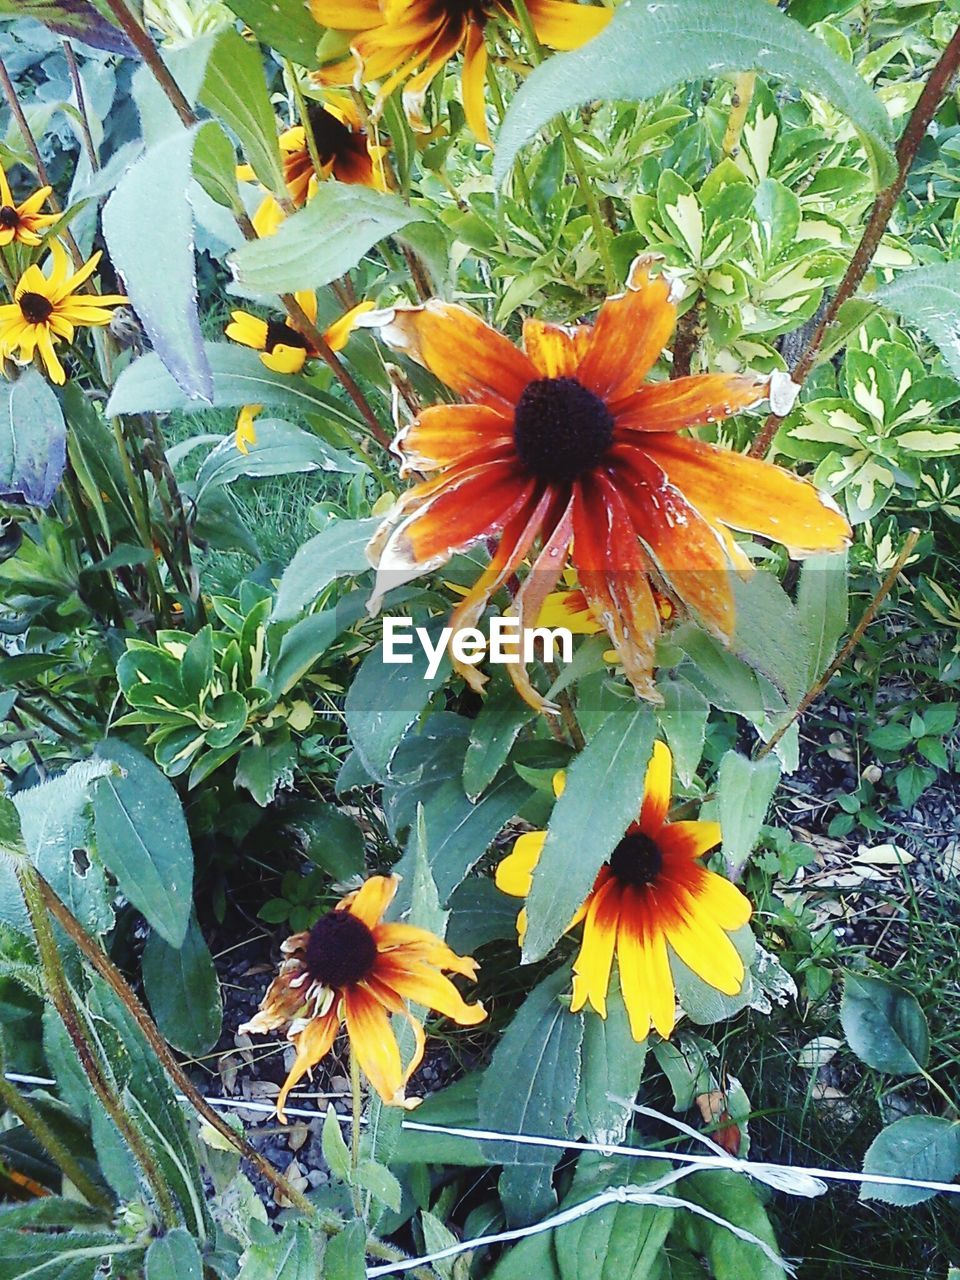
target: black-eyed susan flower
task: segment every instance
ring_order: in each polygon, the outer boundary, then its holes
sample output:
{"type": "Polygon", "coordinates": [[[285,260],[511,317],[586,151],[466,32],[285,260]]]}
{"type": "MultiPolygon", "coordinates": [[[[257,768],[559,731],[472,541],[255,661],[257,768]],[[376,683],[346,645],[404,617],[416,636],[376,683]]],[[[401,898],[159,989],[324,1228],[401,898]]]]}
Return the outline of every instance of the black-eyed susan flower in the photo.
{"type": "MultiPolygon", "coordinates": [[[[589,1004],[604,1019],[612,961],[616,953],[621,988],[634,1040],[644,1041],[652,1025],[665,1039],[673,1032],[676,1015],[676,995],[669,957],[672,951],[706,984],[730,996],[741,991],[745,974],[743,962],[728,934],[744,926],[752,915],[750,902],[732,883],[705,867],[700,859],[721,841],[720,824],[704,821],[668,822],[673,758],[665,743],[657,742],[648,766],[641,812],[598,873],[593,888],[567,929],[583,925],[582,940],[574,966],[572,1012],[577,1012],[589,1004]]],[[[526,898],[546,839],[546,831],[522,834],[496,871],[496,885],[505,893],[526,898]]],[[[516,921],[521,941],[527,925],[525,908],[516,921]]],[[[555,791],[562,792],[562,774],[555,782],[555,791]]]]}
{"type": "MultiPolygon", "coordinates": [[[[374,111],[378,111],[398,86],[403,85],[404,108],[414,128],[423,129],[422,108],[425,95],[434,78],[457,52],[463,50],[462,101],[467,122],[479,141],[491,145],[484,110],[484,90],[488,57],[485,39],[487,25],[496,18],[517,24],[514,6],[505,0],[353,0],[310,0],[309,7],[317,23],[350,37],[350,57],[322,69],[316,75],[322,84],[341,85],[359,82],[380,82],[374,111]]],[[[612,15],[611,9],[561,0],[526,0],[526,6],[540,42],[556,50],[573,50],[600,33],[612,15]]]]}
{"type": "Polygon", "coordinates": [[[79,293],[79,289],[95,271],[101,256],[99,251],[79,270],[73,273],[65,249],[53,240],[46,275],[36,263],[27,268],[16,287],[13,303],[0,306],[0,355],[16,357],[22,364],[30,363],[38,351],[52,381],[61,385],[65,380],[65,373],[54,348],[60,340],[72,341],[77,327],[98,327],[111,323],[111,308],[128,303],[126,296],[79,293]]]}
{"type": "Polygon", "coordinates": [[[19,243],[33,247],[42,243],[39,233],[58,221],[59,214],[44,214],[40,211],[53,190],[50,186],[43,186],[18,205],[14,200],[6,174],[0,165],[0,247],[13,243],[19,243]]]}
{"type": "Polygon", "coordinates": [[[241,407],[236,422],[234,436],[234,444],[238,451],[244,455],[248,454],[250,447],[256,445],[257,441],[255,419],[262,410],[263,406],[259,404],[250,404],[241,407]]]}
{"type": "MultiPolygon", "coordinates": [[[[499,540],[488,567],[451,616],[452,628],[475,626],[494,592],[514,575],[539,540],[539,550],[513,604],[524,628],[532,625],[569,559],[585,597],[610,636],[626,674],[640,695],[658,701],[652,679],[654,647],[662,623],[654,591],[662,583],[706,628],[729,641],[735,624],[730,565],[746,573],[752,565],[729,531],[744,530],[781,542],[796,556],[841,549],[851,536],[846,519],[813,485],[775,466],[681,434],[682,430],[718,420],[763,399],[768,380],[748,375],[702,374],[661,382],[644,382],[676,323],[668,280],[652,275],[653,258],[634,262],[625,292],[604,302],[594,324],[567,328],[530,318],[524,322],[524,352],[462,306],[433,300],[419,308],[398,308],[380,321],[385,340],[429,369],[467,403],[428,406],[395,440],[403,471],[427,475],[394,504],[367,550],[379,571],[369,607],[374,612],[386,591],[444,564],[451,556],[482,540],[499,540]]],[[[543,706],[520,662],[507,666],[522,695],[534,706],[543,706]]],[[[465,681],[480,689],[485,679],[476,668],[454,661],[465,681]]]]}
{"type": "Polygon", "coordinates": [[[444,971],[474,979],[478,968],[473,958],[459,956],[432,933],[407,924],[382,922],[382,917],[393,898],[399,882],[398,876],[373,876],[308,931],[292,935],[281,946],[284,959],[254,1018],[238,1030],[254,1034],[282,1030],[297,1048],[295,1060],[278,1098],[277,1110],[281,1120],[290,1089],[330,1051],[341,1023],[345,1023],[351,1050],[370,1083],[386,1104],[413,1107],[418,1100],[405,1097],[405,1087],[422,1059],[426,1040],[422,1025],[409,1011],[407,1000],[431,1009],[464,1026],[475,1025],[487,1017],[481,1003],[467,1004],[444,971]],[[390,1022],[390,1014],[404,1015],[414,1032],[414,1054],[405,1067],[390,1022]]]}
{"type": "MultiPolygon", "coordinates": [[[[297,374],[301,371],[307,359],[317,354],[311,347],[306,337],[284,320],[265,320],[241,310],[231,312],[231,323],[226,326],[225,333],[232,340],[260,352],[260,359],[267,368],[279,373],[297,374]]],[[[324,339],[333,351],[343,350],[359,316],[373,309],[373,302],[361,302],[333,323],[324,333],[324,339]]],[[[316,295],[312,290],[295,293],[295,298],[311,323],[315,323],[318,311],[316,295]]]]}
{"type": "MultiPolygon", "coordinates": [[[[283,131],[278,139],[283,163],[284,178],[291,202],[297,208],[302,207],[315,193],[319,181],[331,177],[346,184],[367,186],[377,190],[387,190],[388,182],[385,157],[388,149],[369,135],[353,102],[343,95],[331,95],[325,103],[308,100],[306,109],[316,155],[321,169],[317,171],[303,124],[295,125],[283,131]]],[[[260,238],[273,234],[285,215],[273,195],[267,195],[253,216],[253,224],[260,238]]],[[[248,181],[256,180],[250,165],[240,165],[236,177],[248,181]]]]}

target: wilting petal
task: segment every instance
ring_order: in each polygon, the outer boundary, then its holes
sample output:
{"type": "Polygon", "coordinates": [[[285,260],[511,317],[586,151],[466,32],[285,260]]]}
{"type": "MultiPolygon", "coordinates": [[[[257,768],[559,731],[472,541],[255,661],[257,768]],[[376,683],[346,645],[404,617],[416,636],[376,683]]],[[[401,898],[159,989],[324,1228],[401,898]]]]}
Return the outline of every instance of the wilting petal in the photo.
{"type": "Polygon", "coordinates": [[[424,929],[406,924],[391,922],[377,924],[372,931],[379,950],[387,952],[398,949],[443,969],[449,970],[474,979],[479,968],[473,957],[458,955],[435,935],[424,929]]]}
{"type": "Polygon", "coordinates": [[[324,1017],[312,1019],[293,1039],[296,1049],[296,1057],[278,1097],[277,1104],[277,1114],[281,1123],[285,1123],[285,1103],[290,1092],[305,1074],[321,1061],[331,1049],[339,1024],[339,1014],[335,1003],[324,1017]]]}
{"type": "Polygon", "coordinates": [[[399,433],[392,448],[402,459],[401,476],[413,471],[426,473],[460,463],[465,463],[479,450],[502,449],[512,441],[512,421],[493,408],[481,405],[439,404],[425,409],[399,433]]]}
{"type": "Polygon", "coordinates": [[[618,428],[641,431],[668,432],[721,420],[742,409],[756,404],[767,395],[768,379],[743,375],[721,374],[702,374],[643,386],[609,406],[618,428]]]}
{"type": "MultiPolygon", "coordinates": [[[[404,109],[413,129],[426,132],[430,129],[423,120],[423,103],[430,84],[460,47],[464,40],[466,25],[463,19],[450,16],[446,20],[433,42],[425,51],[426,64],[422,70],[407,80],[403,92],[404,109]]],[[[382,102],[385,96],[382,89],[378,97],[382,102]]]]}
{"type": "Polygon", "coordinates": [[[373,876],[366,880],[359,890],[343,899],[340,906],[348,910],[371,929],[378,924],[395,895],[399,884],[399,877],[394,875],[387,876],[373,876]]]}
{"type": "Polygon", "coordinates": [[[661,700],[652,680],[655,643],[660,631],[659,613],[648,582],[649,563],[618,491],[604,476],[585,477],[577,486],[579,497],[574,510],[574,542],[572,556],[584,594],[593,611],[610,636],[629,679],[640,696],[656,702],[661,700]]]}
{"type": "Polygon", "coordinates": [[[388,986],[401,997],[440,1013],[461,1025],[475,1025],[485,1019],[486,1013],[481,1003],[468,1005],[450,980],[436,969],[415,961],[407,961],[400,955],[380,957],[376,971],[377,978],[388,986]]]}
{"type": "Polygon", "coordinates": [[[562,0],[527,0],[527,5],[538,39],[552,49],[563,51],[576,49],[601,32],[606,26],[612,16],[612,10],[601,6],[583,5],[562,0]]]}
{"type": "MultiPolygon", "coordinates": [[[[564,506],[558,510],[558,501],[553,502],[553,510],[544,522],[545,529],[552,525],[552,532],[544,536],[542,548],[516,596],[514,605],[522,633],[534,626],[546,599],[557,583],[565,567],[573,532],[573,513],[574,499],[572,491],[564,506]]],[[[509,664],[508,670],[515,687],[527,703],[538,711],[544,708],[544,700],[531,683],[526,667],[521,661],[509,664]]]]}
{"type": "Polygon", "coordinates": [[[668,746],[658,739],[653,745],[652,753],[646,770],[643,801],[638,827],[649,836],[658,837],[667,817],[672,791],[672,757],[668,746]]]}
{"type": "Polygon", "coordinates": [[[687,500],[680,488],[670,483],[663,469],[636,447],[620,444],[611,451],[610,460],[616,462],[618,487],[630,512],[635,529],[648,547],[665,579],[680,598],[714,634],[727,641],[734,632],[734,602],[731,577],[724,542],[716,531],[687,500]]]}
{"type": "Polygon", "coordinates": [[[525,351],[541,377],[575,377],[581,361],[589,348],[592,331],[591,326],[581,325],[568,327],[527,317],[523,323],[523,342],[525,351]]]}
{"type": "Polygon", "coordinates": [[[498,889],[512,896],[525,897],[529,894],[532,884],[532,873],[538,862],[546,839],[546,831],[533,831],[521,834],[515,842],[511,853],[499,862],[495,874],[495,882],[498,889]]]}
{"type": "Polygon", "coordinates": [[[665,472],[668,478],[708,520],[719,520],[734,529],[761,535],[784,544],[794,557],[843,549],[850,542],[850,525],[834,503],[811,484],[770,463],[689,438],[653,433],[643,435],[643,449],[665,472]]]}
{"type": "Polygon", "coordinates": [[[399,1048],[386,1011],[374,996],[358,985],[345,990],[343,996],[344,1014],[351,1050],[371,1085],[387,1105],[402,1105],[404,1075],[399,1048]]]}
{"type": "Polygon", "coordinates": [[[488,60],[483,25],[472,18],[467,27],[461,83],[461,98],[467,123],[478,142],[491,148],[492,144],[486,119],[485,106],[486,73],[488,60]]]}
{"type": "Polygon", "coordinates": [[[664,850],[675,853],[678,857],[693,860],[702,856],[719,845],[722,837],[720,824],[712,821],[683,821],[666,824],[658,835],[659,843],[664,850]]]}
{"type": "Polygon", "coordinates": [[[511,413],[526,386],[538,376],[532,362],[507,339],[466,308],[455,304],[432,300],[418,308],[397,308],[392,319],[380,330],[385,341],[429,369],[435,376],[465,399],[511,413]]]}
{"type": "Polygon", "coordinates": [[[601,1017],[606,1018],[606,998],[619,923],[621,890],[617,881],[610,877],[592,895],[586,910],[581,947],[573,966],[574,973],[571,1012],[578,1012],[588,1001],[601,1017]]]}
{"type": "Polygon", "coordinates": [[[661,275],[653,279],[650,272],[656,258],[637,258],[631,267],[626,291],[621,295],[609,298],[601,307],[593,327],[589,348],[579,367],[578,379],[608,404],[622,399],[638,389],[668,341],[675,325],[676,311],[670,299],[670,285],[661,275]]]}

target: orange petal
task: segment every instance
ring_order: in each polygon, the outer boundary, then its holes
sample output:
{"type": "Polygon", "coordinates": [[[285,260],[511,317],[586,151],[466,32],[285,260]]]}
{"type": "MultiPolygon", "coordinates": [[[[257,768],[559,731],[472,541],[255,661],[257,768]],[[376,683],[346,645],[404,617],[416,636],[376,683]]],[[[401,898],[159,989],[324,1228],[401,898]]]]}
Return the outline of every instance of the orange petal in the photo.
{"type": "Polygon", "coordinates": [[[380,25],[383,19],[378,0],[309,0],[309,9],[315,21],[322,26],[347,31],[357,31],[373,28],[380,25]]]}
{"type": "Polygon", "coordinates": [[[424,960],[440,968],[456,972],[470,978],[475,978],[478,967],[477,962],[471,957],[458,955],[435,935],[424,929],[402,923],[388,922],[373,927],[374,938],[380,951],[402,950],[405,954],[424,960]]]}
{"type": "MultiPolygon", "coordinates": [[[[541,550],[515,597],[514,606],[523,633],[535,625],[547,598],[556,585],[566,565],[573,532],[573,518],[574,498],[572,492],[562,507],[556,499],[550,514],[544,521],[544,529],[552,527],[552,532],[544,535],[541,550]]],[[[543,709],[544,700],[531,683],[526,667],[522,662],[510,663],[508,670],[515,687],[527,703],[539,711],[543,709]]]]}
{"type": "Polygon", "coordinates": [[[432,299],[421,308],[397,308],[392,319],[381,331],[386,342],[426,367],[450,388],[469,401],[512,412],[525,387],[538,376],[532,362],[507,339],[466,308],[432,299]]]}
{"type": "Polygon", "coordinates": [[[371,876],[357,891],[342,900],[339,908],[347,910],[371,929],[378,924],[395,895],[399,884],[399,877],[395,875],[388,876],[371,876]]]}
{"type": "Polygon", "coordinates": [[[425,473],[466,461],[480,449],[499,449],[510,444],[512,437],[512,421],[494,409],[481,405],[451,405],[439,404],[426,409],[398,434],[392,448],[402,459],[401,477],[413,470],[425,473]]]}
{"type": "Polygon", "coordinates": [[[482,23],[471,18],[467,26],[461,82],[461,98],[467,123],[478,142],[488,147],[492,147],[485,111],[485,95],[488,58],[482,23]]]}
{"type": "Polygon", "coordinates": [[[618,427],[630,430],[664,432],[715,422],[762,400],[768,394],[768,380],[747,375],[703,374],[644,386],[609,406],[618,427]]]}
{"type": "Polygon", "coordinates": [[[580,363],[589,347],[592,331],[591,326],[585,325],[567,327],[527,317],[523,323],[523,337],[524,349],[541,377],[572,377],[576,375],[580,363]]]}
{"type": "Polygon", "coordinates": [[[386,1011],[378,1000],[361,986],[355,986],[345,989],[343,997],[344,1015],[352,1053],[356,1054],[359,1065],[370,1083],[387,1105],[402,1105],[404,1074],[399,1048],[386,1011]]]}
{"type": "Polygon", "coordinates": [[[711,821],[682,821],[666,824],[661,830],[658,838],[662,847],[680,857],[693,860],[699,858],[720,844],[722,836],[719,823],[711,821]]]}
{"type": "Polygon", "coordinates": [[[657,836],[666,819],[669,808],[672,790],[672,757],[668,745],[659,740],[654,743],[652,753],[647,767],[644,785],[644,795],[639,824],[641,830],[651,836],[657,836]]]}
{"type": "Polygon", "coordinates": [[[277,1114],[281,1123],[285,1123],[284,1107],[289,1093],[304,1075],[324,1058],[332,1046],[340,1022],[336,1000],[333,1006],[322,1018],[312,1019],[293,1039],[296,1049],[296,1057],[278,1097],[277,1104],[277,1114]]]}
{"type": "Polygon", "coordinates": [[[635,260],[630,270],[626,291],[621,295],[609,298],[601,307],[594,325],[588,349],[579,367],[578,379],[608,404],[622,399],[638,389],[665,346],[674,328],[676,317],[675,305],[670,301],[670,286],[662,275],[653,278],[650,273],[655,258],[642,257],[635,260]]]}
{"type": "Polygon", "coordinates": [[[609,456],[617,464],[619,487],[637,533],[652,553],[657,565],[677,596],[689,606],[708,629],[724,640],[728,640],[734,632],[734,602],[729,562],[724,542],[719,534],[688,501],[679,488],[669,483],[662,468],[635,446],[621,444],[614,447],[609,456]]]}
{"type": "Polygon", "coordinates": [[[834,503],[811,484],[770,463],[689,438],[653,433],[644,436],[643,448],[695,508],[708,519],[721,521],[731,528],[764,536],[783,544],[795,556],[842,550],[850,542],[850,525],[834,503]]]}
{"type": "Polygon", "coordinates": [[[468,1005],[450,980],[433,967],[420,962],[406,963],[397,956],[383,956],[378,962],[376,972],[377,978],[388,986],[402,998],[440,1013],[461,1025],[475,1025],[485,1019],[486,1013],[481,1003],[468,1005]]]}

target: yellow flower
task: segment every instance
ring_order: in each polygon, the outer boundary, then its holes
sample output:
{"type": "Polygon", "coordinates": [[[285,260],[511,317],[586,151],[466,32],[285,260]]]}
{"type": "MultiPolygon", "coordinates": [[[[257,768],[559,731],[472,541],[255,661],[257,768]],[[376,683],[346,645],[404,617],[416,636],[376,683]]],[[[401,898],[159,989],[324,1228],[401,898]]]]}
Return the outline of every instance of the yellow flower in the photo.
{"type": "MultiPolygon", "coordinates": [[[[261,362],[273,372],[295,374],[302,370],[307,359],[317,354],[303,335],[284,320],[265,320],[241,310],[231,312],[232,320],[225,330],[226,337],[260,352],[261,362]]],[[[354,307],[332,324],[324,333],[324,339],[335,352],[343,349],[360,315],[373,309],[374,303],[365,301],[354,307]]],[[[317,299],[313,291],[301,291],[294,295],[310,322],[315,324],[317,316],[317,299]]]]}
{"type": "Polygon", "coordinates": [[[434,1010],[462,1025],[476,1025],[487,1016],[482,1004],[467,1005],[443,970],[474,979],[478,967],[472,958],[459,956],[432,933],[406,924],[381,922],[397,890],[399,876],[373,876],[306,932],[295,934],[282,944],[283,961],[254,1018],[239,1028],[239,1032],[262,1033],[283,1029],[296,1047],[296,1058],[278,1097],[277,1112],[282,1122],[288,1093],[329,1051],[344,1020],[350,1046],[368,1080],[386,1104],[412,1108],[419,1100],[405,1097],[405,1086],[423,1058],[425,1039],[422,1024],[408,1011],[407,1000],[434,1010]],[[414,1032],[415,1054],[404,1068],[389,1015],[404,1015],[414,1032]]]}
{"type": "Polygon", "coordinates": [[[257,438],[254,419],[262,410],[263,406],[259,404],[250,404],[242,407],[238,415],[235,428],[234,440],[235,446],[240,453],[245,455],[249,452],[249,448],[256,445],[257,438]]]}
{"type": "Polygon", "coordinates": [[[112,320],[109,308],[128,303],[125,295],[79,294],[78,289],[94,272],[102,255],[97,251],[79,271],[72,273],[66,250],[55,240],[51,245],[49,276],[35,264],[27,268],[16,287],[13,303],[0,306],[0,355],[9,356],[19,352],[20,363],[29,364],[38,350],[51,379],[58,384],[64,384],[65,373],[55,351],[55,344],[62,339],[72,342],[76,327],[104,326],[112,320]]]}
{"type": "Polygon", "coordinates": [[[0,165],[0,247],[15,242],[34,247],[41,243],[41,238],[37,233],[57,222],[60,215],[52,214],[43,214],[39,212],[53,190],[50,186],[43,186],[21,204],[15,204],[6,174],[0,165]]]}
{"type": "MultiPolygon", "coordinates": [[[[380,82],[374,111],[378,111],[401,83],[405,110],[414,128],[423,129],[422,106],[429,85],[461,48],[464,56],[460,91],[467,123],[479,141],[491,146],[484,110],[484,89],[488,60],[485,38],[487,22],[500,17],[517,26],[513,5],[507,0],[349,0],[308,0],[316,22],[352,37],[349,57],[315,73],[321,84],[346,85],[360,79],[380,82]]],[[[555,50],[575,49],[602,31],[612,15],[611,9],[559,0],[525,0],[539,41],[555,50]]]]}
{"type": "MultiPolygon", "coordinates": [[[[364,128],[356,107],[349,98],[334,94],[324,103],[307,101],[307,115],[320,167],[319,174],[311,156],[304,125],[295,125],[282,132],[279,138],[285,180],[290,199],[296,208],[302,207],[315,193],[319,181],[331,177],[346,184],[366,186],[383,191],[388,189],[385,159],[388,148],[371,140],[364,128]]],[[[285,215],[273,195],[268,194],[251,219],[260,238],[273,234],[285,215]]],[[[252,181],[256,178],[250,165],[240,165],[236,176],[241,180],[252,181]]]]}
{"type": "MultiPolygon", "coordinates": [[[[743,961],[727,934],[747,924],[752,910],[749,901],[732,883],[703,866],[700,859],[720,842],[721,830],[715,821],[667,821],[671,792],[672,758],[668,746],[657,741],[647,771],[641,812],[600,870],[590,893],[567,928],[583,923],[582,941],[574,967],[572,1012],[580,1011],[588,1003],[605,1019],[606,1000],[613,957],[617,955],[621,987],[634,1040],[643,1042],[652,1026],[666,1039],[674,1029],[676,999],[668,952],[673,951],[702,981],[729,996],[741,991],[745,975],[743,961]]],[[[518,838],[511,853],[497,866],[496,884],[504,893],[526,898],[546,839],[546,832],[529,832],[518,838]]],[[[522,941],[526,928],[526,909],[519,913],[516,926],[522,941]]],[[[562,792],[563,775],[557,775],[554,791],[562,792]]]]}

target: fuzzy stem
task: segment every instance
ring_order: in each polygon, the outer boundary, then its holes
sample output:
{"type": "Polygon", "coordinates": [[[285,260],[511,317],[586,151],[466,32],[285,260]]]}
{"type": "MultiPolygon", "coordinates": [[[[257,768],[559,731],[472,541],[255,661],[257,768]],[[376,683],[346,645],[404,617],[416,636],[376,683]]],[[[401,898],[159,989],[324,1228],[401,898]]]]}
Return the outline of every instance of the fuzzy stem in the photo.
{"type": "MultiPolygon", "coordinates": [[[[958,27],[930,75],[897,145],[898,172],[893,182],[876,197],[860,242],[842,280],[814,331],[792,374],[794,381],[801,385],[815,365],[820,348],[842,305],[853,296],[867,272],[904,187],[910,170],[928,127],[948,90],[960,63],[960,27],[958,27]]],[[[764,457],[782,420],[772,412],[750,450],[751,457],[764,457]]]]}
{"type": "Polygon", "coordinates": [[[358,1056],[351,1045],[349,1060],[352,1112],[350,1155],[351,1179],[351,1193],[355,1212],[358,1218],[363,1216],[362,1194],[357,1183],[360,1148],[360,1131],[362,1119],[363,1090],[358,1056]]]}
{"type": "Polygon", "coordinates": [[[65,39],[61,41],[77,104],[77,108],[81,124],[81,129],[84,145],[91,168],[94,173],[99,171],[99,162],[90,127],[83,86],[76,58],[70,40],[65,39]]]}

